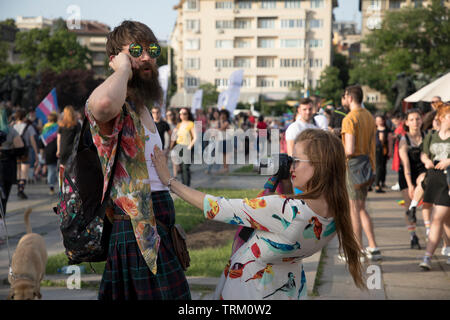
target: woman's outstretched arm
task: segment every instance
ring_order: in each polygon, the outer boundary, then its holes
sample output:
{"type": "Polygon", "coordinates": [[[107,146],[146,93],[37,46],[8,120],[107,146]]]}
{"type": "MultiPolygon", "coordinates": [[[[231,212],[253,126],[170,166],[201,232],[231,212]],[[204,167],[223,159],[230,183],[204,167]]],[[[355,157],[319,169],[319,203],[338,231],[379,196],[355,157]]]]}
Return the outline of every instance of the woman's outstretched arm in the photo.
{"type": "Polygon", "coordinates": [[[169,189],[187,202],[196,207],[203,210],[203,204],[204,198],[206,194],[197,190],[193,189],[172,178],[171,178],[169,170],[167,165],[167,161],[163,151],[161,151],[155,144],[154,153],[152,156],[152,160],[155,166],[155,168],[162,183],[167,186],[170,180],[171,185],[169,189]]]}

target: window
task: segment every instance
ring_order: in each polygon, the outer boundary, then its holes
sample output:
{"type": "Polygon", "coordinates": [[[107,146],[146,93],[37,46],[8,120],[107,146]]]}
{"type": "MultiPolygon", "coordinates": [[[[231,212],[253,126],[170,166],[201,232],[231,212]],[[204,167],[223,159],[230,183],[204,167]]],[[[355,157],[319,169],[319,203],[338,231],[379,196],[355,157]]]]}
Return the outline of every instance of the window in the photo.
{"type": "Polygon", "coordinates": [[[275,58],[273,57],[258,57],[257,60],[257,67],[268,68],[273,68],[275,65],[275,58]]]}
{"type": "Polygon", "coordinates": [[[274,87],[274,82],[275,82],[273,78],[267,77],[257,77],[257,87],[274,87]]]}
{"type": "Polygon", "coordinates": [[[247,87],[247,88],[251,87],[251,79],[249,78],[244,78],[242,83],[242,87],[247,87]]]}
{"type": "Polygon", "coordinates": [[[233,7],[233,2],[231,1],[219,1],[215,3],[215,8],[218,9],[232,9],[233,7]]]}
{"type": "Polygon", "coordinates": [[[258,38],[258,48],[275,48],[275,39],[273,38],[258,38]]]}
{"type": "Polygon", "coordinates": [[[389,8],[392,9],[399,9],[401,6],[401,2],[403,1],[399,0],[390,0],[389,3],[389,8]]]}
{"type": "Polygon", "coordinates": [[[200,30],[200,21],[198,20],[186,20],[185,25],[185,27],[187,31],[191,31],[195,32],[200,30]]]}
{"type": "Polygon", "coordinates": [[[222,68],[229,68],[234,67],[233,59],[215,59],[215,67],[222,68]]]}
{"type": "Polygon", "coordinates": [[[271,29],[275,28],[275,23],[276,19],[274,18],[259,18],[258,21],[258,28],[262,28],[271,29]]]}
{"type": "Polygon", "coordinates": [[[324,0],[311,0],[311,8],[324,8],[324,0]]]}
{"type": "Polygon", "coordinates": [[[423,7],[423,0],[414,0],[414,7],[417,8],[423,7]]]}
{"type": "Polygon", "coordinates": [[[185,9],[188,10],[193,11],[198,10],[198,0],[187,0],[185,3],[185,9]]]}
{"type": "Polygon", "coordinates": [[[381,10],[381,0],[371,0],[370,3],[370,7],[369,5],[368,10],[373,10],[377,11],[381,10]]]}
{"type": "Polygon", "coordinates": [[[185,69],[189,70],[196,69],[200,69],[200,58],[187,58],[185,61],[185,69]]]}
{"type": "Polygon", "coordinates": [[[235,41],[235,48],[250,48],[251,46],[251,39],[245,38],[236,38],[235,41]]]}
{"type": "Polygon", "coordinates": [[[303,20],[301,19],[284,19],[282,20],[281,21],[281,28],[302,28],[303,26],[303,20]]]}
{"type": "Polygon", "coordinates": [[[232,40],[216,40],[216,48],[225,49],[229,49],[233,48],[234,41],[232,40]]]}
{"type": "Polygon", "coordinates": [[[268,0],[262,0],[261,3],[261,8],[264,9],[275,9],[276,7],[276,1],[268,0]]]}
{"type": "Polygon", "coordinates": [[[234,61],[234,66],[238,68],[251,68],[251,58],[247,57],[236,57],[234,61]]]}
{"type": "Polygon", "coordinates": [[[290,88],[298,86],[301,86],[301,81],[299,80],[280,80],[280,87],[285,87],[290,88]]]}
{"type": "Polygon", "coordinates": [[[95,61],[103,61],[101,62],[105,61],[106,57],[106,53],[102,52],[93,52],[92,55],[92,60],[95,61]]]}
{"type": "Polygon", "coordinates": [[[236,19],[234,24],[236,29],[250,29],[251,27],[251,20],[249,19],[236,19]]]}
{"type": "Polygon", "coordinates": [[[280,47],[283,48],[300,48],[304,47],[304,39],[281,39],[280,43],[280,47]]]}
{"type": "Polygon", "coordinates": [[[219,88],[222,87],[227,87],[228,85],[228,79],[222,78],[220,79],[215,79],[215,86],[219,88]]]}
{"type": "Polygon", "coordinates": [[[313,68],[321,68],[322,66],[322,59],[309,59],[309,66],[313,68]]]}
{"type": "Polygon", "coordinates": [[[199,79],[194,77],[186,77],[186,87],[197,87],[199,84],[199,79]]]}
{"type": "Polygon", "coordinates": [[[291,68],[298,68],[302,66],[302,59],[294,58],[288,58],[284,59],[280,59],[280,67],[291,68]]]}
{"type": "Polygon", "coordinates": [[[252,3],[252,1],[238,1],[237,6],[240,9],[251,9],[252,3]]]}
{"type": "Polygon", "coordinates": [[[311,29],[318,28],[322,28],[323,26],[323,20],[321,19],[313,19],[309,21],[309,25],[311,29]]]}
{"type": "Polygon", "coordinates": [[[189,50],[199,50],[200,48],[200,39],[187,39],[186,44],[186,49],[189,50]]]}
{"type": "Polygon", "coordinates": [[[309,42],[309,46],[312,48],[322,48],[323,46],[323,40],[319,39],[311,39],[309,42]]]}
{"type": "Polygon", "coordinates": [[[232,20],[217,20],[216,23],[216,29],[233,29],[234,27],[234,21],[232,20]]]}
{"type": "Polygon", "coordinates": [[[285,3],[284,8],[300,8],[301,6],[301,1],[295,0],[288,0],[284,1],[285,3]]]}

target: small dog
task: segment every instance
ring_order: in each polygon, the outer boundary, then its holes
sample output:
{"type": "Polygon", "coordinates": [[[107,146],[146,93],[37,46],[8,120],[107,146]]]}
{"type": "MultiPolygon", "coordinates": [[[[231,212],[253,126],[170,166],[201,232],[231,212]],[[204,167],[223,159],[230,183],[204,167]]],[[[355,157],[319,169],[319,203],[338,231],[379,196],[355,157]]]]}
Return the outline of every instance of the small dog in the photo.
{"type": "Polygon", "coordinates": [[[47,254],[45,241],[41,235],[32,232],[29,219],[32,209],[29,208],[25,211],[24,218],[27,233],[20,239],[15,252],[12,258],[12,262],[11,266],[12,272],[9,273],[8,279],[11,285],[9,297],[8,300],[32,300],[36,298],[41,299],[40,287],[40,283],[44,276],[47,262],[47,254]]]}

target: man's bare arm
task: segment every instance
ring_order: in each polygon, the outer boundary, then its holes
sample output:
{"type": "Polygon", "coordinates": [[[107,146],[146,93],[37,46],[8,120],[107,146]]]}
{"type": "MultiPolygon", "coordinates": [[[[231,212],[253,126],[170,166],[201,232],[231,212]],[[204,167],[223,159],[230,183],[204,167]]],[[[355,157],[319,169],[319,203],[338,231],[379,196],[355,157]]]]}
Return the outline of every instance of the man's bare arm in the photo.
{"type": "Polygon", "coordinates": [[[102,123],[107,122],[115,118],[120,112],[126,98],[127,92],[127,84],[132,75],[132,60],[124,53],[119,53],[119,55],[115,56],[110,63],[111,67],[115,72],[93,91],[89,99],[88,107],[89,107],[94,117],[97,121],[102,123]]]}
{"type": "Polygon", "coordinates": [[[345,133],[344,136],[344,143],[345,153],[347,157],[349,157],[353,155],[355,151],[355,136],[351,134],[345,133]]]}

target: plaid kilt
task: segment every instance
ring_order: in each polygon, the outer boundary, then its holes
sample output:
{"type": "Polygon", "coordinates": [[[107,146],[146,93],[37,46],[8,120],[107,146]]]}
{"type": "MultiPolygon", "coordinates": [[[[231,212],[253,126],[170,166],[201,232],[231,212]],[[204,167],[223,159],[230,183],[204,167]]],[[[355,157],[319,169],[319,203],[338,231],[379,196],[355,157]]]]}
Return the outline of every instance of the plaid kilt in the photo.
{"type": "MultiPolygon", "coordinates": [[[[153,275],[146,264],[137,244],[130,220],[114,221],[110,240],[108,256],[99,291],[98,300],[191,300],[190,290],[183,270],[175,254],[170,235],[159,226],[156,227],[161,238],[157,261],[157,274],[153,275]]],[[[168,191],[152,192],[153,207],[155,216],[166,226],[172,226],[175,222],[175,211],[173,201],[168,191]]],[[[125,214],[120,208],[115,207],[115,214],[125,214]]]]}

